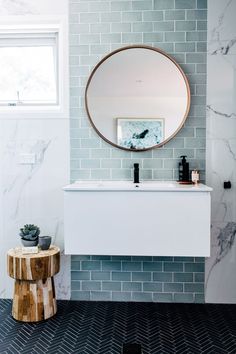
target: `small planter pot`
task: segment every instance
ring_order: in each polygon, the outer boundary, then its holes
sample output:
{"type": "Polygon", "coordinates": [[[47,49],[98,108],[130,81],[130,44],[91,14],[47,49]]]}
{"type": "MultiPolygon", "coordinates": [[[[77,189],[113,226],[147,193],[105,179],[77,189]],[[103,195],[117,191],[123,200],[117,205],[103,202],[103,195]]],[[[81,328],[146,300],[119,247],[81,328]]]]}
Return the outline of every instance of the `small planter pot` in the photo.
{"type": "Polygon", "coordinates": [[[21,239],[21,241],[24,247],[30,247],[37,246],[38,244],[38,239],[33,241],[29,240],[21,239]]]}
{"type": "Polygon", "coordinates": [[[39,242],[38,244],[42,251],[43,250],[48,250],[51,244],[52,237],[50,236],[40,236],[39,238],[39,242]]]}

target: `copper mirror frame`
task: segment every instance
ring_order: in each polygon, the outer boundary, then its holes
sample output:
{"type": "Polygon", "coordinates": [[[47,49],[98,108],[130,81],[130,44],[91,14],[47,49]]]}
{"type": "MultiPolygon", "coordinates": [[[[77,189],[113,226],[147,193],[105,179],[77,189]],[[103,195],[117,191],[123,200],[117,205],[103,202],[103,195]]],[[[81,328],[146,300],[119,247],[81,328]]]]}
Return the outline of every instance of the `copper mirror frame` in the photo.
{"type": "Polygon", "coordinates": [[[87,82],[85,93],[85,106],[88,117],[91,124],[94,129],[101,138],[108,143],[117,148],[127,151],[132,151],[137,152],[146,151],[163,146],[173,138],[180,130],[183,126],[187,118],[190,108],[190,103],[191,99],[190,88],[188,80],[184,72],[178,63],[169,55],[163,51],[158,48],[153,47],[144,45],[131,45],[133,46],[128,46],[120,48],[110,53],[103,58],[94,68],[91,73],[87,82]],[[139,149],[127,148],[119,145],[111,141],[104,136],[99,130],[95,124],[92,118],[89,110],[88,99],[88,90],[91,82],[97,70],[107,59],[116,54],[122,51],[134,48],[137,49],[146,49],[154,51],[166,57],[177,67],[183,78],[186,86],[187,96],[187,103],[185,112],[181,122],[176,130],[169,137],[158,144],[154,145],[150,147],[139,149]]]}

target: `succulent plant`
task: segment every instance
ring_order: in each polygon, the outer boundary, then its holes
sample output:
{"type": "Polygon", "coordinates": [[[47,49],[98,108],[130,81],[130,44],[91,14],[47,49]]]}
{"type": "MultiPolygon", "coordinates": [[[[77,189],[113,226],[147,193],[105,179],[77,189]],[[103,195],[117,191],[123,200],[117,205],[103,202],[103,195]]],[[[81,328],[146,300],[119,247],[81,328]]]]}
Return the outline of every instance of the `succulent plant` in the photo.
{"type": "Polygon", "coordinates": [[[40,233],[40,231],[39,227],[33,224],[27,224],[22,228],[20,230],[20,235],[22,239],[30,241],[35,241],[37,240],[40,233]]]}

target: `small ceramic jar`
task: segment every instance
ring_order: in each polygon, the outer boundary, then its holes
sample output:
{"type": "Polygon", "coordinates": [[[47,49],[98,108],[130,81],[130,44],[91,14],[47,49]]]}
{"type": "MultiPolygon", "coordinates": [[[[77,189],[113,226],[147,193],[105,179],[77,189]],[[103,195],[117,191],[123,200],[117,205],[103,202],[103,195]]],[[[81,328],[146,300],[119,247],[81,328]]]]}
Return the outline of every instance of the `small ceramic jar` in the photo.
{"type": "Polygon", "coordinates": [[[38,245],[41,249],[42,250],[48,250],[51,244],[52,237],[50,236],[41,236],[39,237],[39,241],[38,245]]]}

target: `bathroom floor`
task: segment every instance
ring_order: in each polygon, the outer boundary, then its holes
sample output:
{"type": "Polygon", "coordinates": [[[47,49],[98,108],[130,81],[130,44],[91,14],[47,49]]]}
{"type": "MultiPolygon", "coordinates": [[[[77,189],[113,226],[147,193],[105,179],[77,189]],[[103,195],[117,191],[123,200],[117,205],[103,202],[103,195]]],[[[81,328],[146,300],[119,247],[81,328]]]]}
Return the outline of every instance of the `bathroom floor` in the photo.
{"type": "MultiPolygon", "coordinates": [[[[58,312],[55,317],[47,321],[35,324],[19,323],[11,318],[11,300],[0,300],[0,354],[16,353],[33,354],[47,353],[64,354],[70,353],[83,354],[121,354],[124,343],[141,344],[143,354],[177,353],[181,354],[188,353],[202,353],[223,354],[236,353],[236,305],[213,305],[191,304],[135,303],[96,302],[58,301],[58,312]]],[[[139,353],[139,351],[130,351],[126,354],[139,353]]]]}

